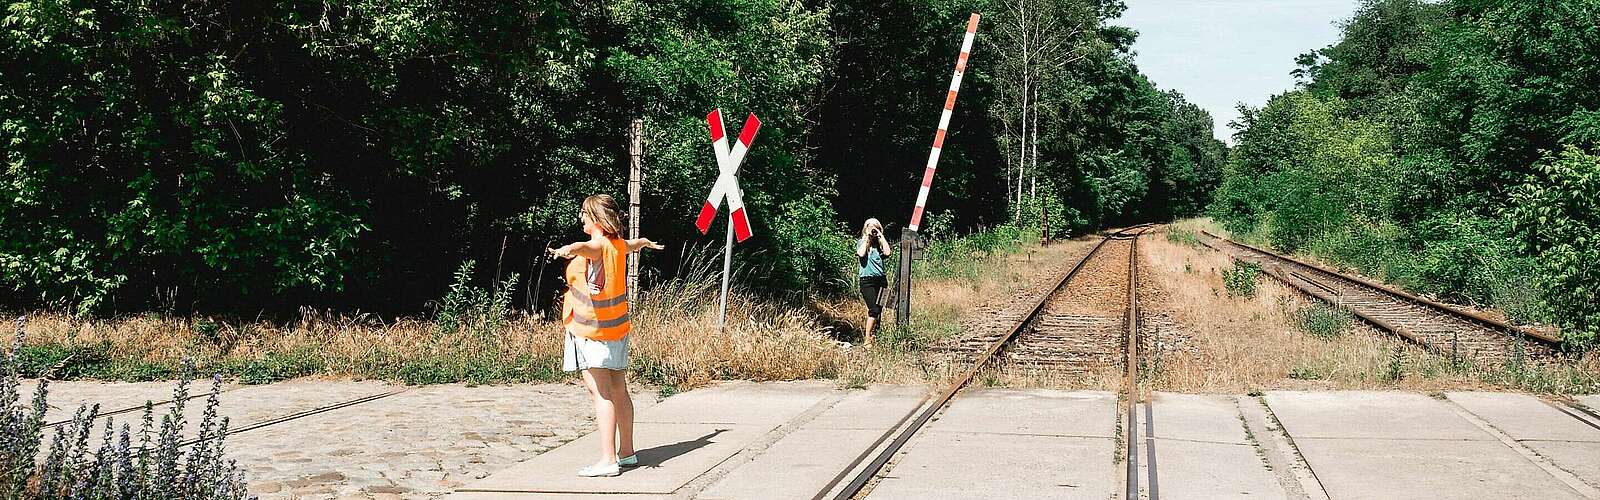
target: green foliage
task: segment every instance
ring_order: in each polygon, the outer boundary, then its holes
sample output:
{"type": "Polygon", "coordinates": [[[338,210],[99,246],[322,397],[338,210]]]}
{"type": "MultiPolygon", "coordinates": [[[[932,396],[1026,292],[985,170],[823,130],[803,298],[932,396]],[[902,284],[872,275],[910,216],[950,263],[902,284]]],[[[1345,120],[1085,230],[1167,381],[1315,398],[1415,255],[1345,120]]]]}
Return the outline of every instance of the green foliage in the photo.
{"type": "Polygon", "coordinates": [[[1535,256],[1544,296],[1564,327],[1565,341],[1574,346],[1592,345],[1600,333],[1600,265],[1600,235],[1600,156],[1591,155],[1575,148],[1568,148],[1559,155],[1547,155],[1523,184],[1513,189],[1507,216],[1524,252],[1535,256]]]}
{"type": "Polygon", "coordinates": [[[507,317],[510,313],[511,292],[518,282],[518,276],[514,273],[506,280],[487,289],[472,285],[474,262],[470,260],[462,263],[454,275],[454,280],[445,296],[438,302],[434,320],[436,327],[441,334],[453,333],[460,329],[465,328],[485,338],[496,335],[504,329],[507,317]]]}
{"type": "Polygon", "coordinates": [[[1451,300],[1499,306],[1515,321],[1554,321],[1564,326],[1574,349],[1593,344],[1600,308],[1590,285],[1600,280],[1578,263],[1596,260],[1587,236],[1595,226],[1585,171],[1592,170],[1582,149],[1596,147],[1596,102],[1600,102],[1600,48],[1592,34],[1600,29],[1600,1],[1521,2],[1506,0],[1366,0],[1344,27],[1339,43],[1301,56],[1296,74],[1304,89],[1272,97],[1263,109],[1246,109],[1235,133],[1236,144],[1209,212],[1230,231],[1261,234],[1278,249],[1309,252],[1421,292],[1451,300]]]}
{"type": "Polygon", "coordinates": [[[320,354],[309,348],[302,348],[287,352],[268,352],[256,359],[241,361],[234,365],[226,367],[225,371],[237,377],[240,382],[246,384],[263,384],[317,374],[323,370],[325,363],[320,354]]]}
{"type": "Polygon", "coordinates": [[[1397,344],[1390,352],[1388,361],[1384,375],[1384,380],[1393,382],[1401,380],[1405,376],[1406,357],[1404,347],[1397,344]]]}
{"type": "Polygon", "coordinates": [[[1233,269],[1222,270],[1222,276],[1225,287],[1231,297],[1255,297],[1259,278],[1262,273],[1260,266],[1254,263],[1245,261],[1236,261],[1233,269]]]}
{"type": "Polygon", "coordinates": [[[776,278],[772,289],[798,291],[818,290],[835,293],[846,293],[855,286],[857,265],[854,250],[857,240],[843,235],[851,233],[835,222],[835,213],[825,198],[813,195],[785,204],[780,215],[772,219],[770,230],[777,249],[761,258],[771,269],[764,274],[776,278]]]}
{"type": "Polygon", "coordinates": [[[924,242],[925,246],[919,259],[913,262],[915,276],[976,278],[982,270],[982,260],[991,257],[1013,254],[1021,249],[1024,238],[1036,237],[1038,231],[1034,228],[1024,228],[1008,224],[998,226],[977,231],[962,237],[942,236],[931,236],[924,242]]]}
{"type": "Polygon", "coordinates": [[[1198,236],[1196,231],[1184,228],[1173,226],[1168,226],[1165,228],[1167,241],[1191,247],[1197,247],[1201,246],[1198,236]]]}
{"type": "Polygon", "coordinates": [[[1318,303],[1291,311],[1290,316],[1291,322],[1304,333],[1326,340],[1332,340],[1342,335],[1350,326],[1353,320],[1352,316],[1344,310],[1324,304],[1318,303]]]}

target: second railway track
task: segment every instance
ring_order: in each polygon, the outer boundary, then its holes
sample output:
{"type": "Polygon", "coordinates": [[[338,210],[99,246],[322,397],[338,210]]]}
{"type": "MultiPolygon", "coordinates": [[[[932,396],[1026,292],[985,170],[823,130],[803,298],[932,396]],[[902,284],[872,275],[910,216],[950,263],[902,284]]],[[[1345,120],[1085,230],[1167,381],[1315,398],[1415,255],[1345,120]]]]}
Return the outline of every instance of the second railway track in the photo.
{"type": "Polygon", "coordinates": [[[1236,259],[1256,263],[1269,275],[1312,296],[1345,309],[1365,321],[1443,355],[1485,363],[1498,364],[1527,357],[1538,358],[1550,357],[1559,352],[1559,339],[1417,296],[1367,280],[1347,275],[1202,231],[1206,245],[1230,255],[1236,259]]]}

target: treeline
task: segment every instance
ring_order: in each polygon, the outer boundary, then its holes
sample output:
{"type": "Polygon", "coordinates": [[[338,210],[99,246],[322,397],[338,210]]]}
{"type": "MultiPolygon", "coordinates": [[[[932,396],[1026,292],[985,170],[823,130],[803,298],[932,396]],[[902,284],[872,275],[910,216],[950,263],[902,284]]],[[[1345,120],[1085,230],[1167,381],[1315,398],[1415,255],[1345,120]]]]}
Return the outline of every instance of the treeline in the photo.
{"type": "Polygon", "coordinates": [[[843,236],[871,215],[897,226],[908,216],[968,13],[985,14],[930,203],[941,231],[1034,219],[1048,209],[1056,232],[1080,231],[1110,222],[1194,213],[1220,177],[1222,146],[1211,139],[1210,117],[1174,93],[1160,91],[1131,64],[1132,31],[1112,25],[1123,3],[1103,0],[963,1],[753,0],[408,2],[365,0],[315,2],[45,1],[11,4],[0,23],[0,141],[6,166],[0,186],[0,308],[45,307],[100,314],[148,311],[274,315],[309,307],[415,315],[444,293],[459,267],[471,260],[479,282],[521,275],[514,298],[525,307],[534,259],[546,242],[577,238],[577,202],[592,192],[626,198],[628,124],[636,117],[644,122],[644,233],[674,248],[646,259],[652,276],[671,275],[688,249],[721,244],[721,222],[703,237],[689,223],[716,175],[704,123],[707,110],[723,108],[732,134],[751,111],[765,122],[740,175],[757,233],[739,259],[772,290],[800,292],[843,283],[837,270],[852,261],[843,236]]]}
{"type": "Polygon", "coordinates": [[[1257,234],[1279,248],[1309,252],[1450,300],[1502,307],[1514,321],[1559,324],[1572,348],[1593,345],[1600,319],[1600,163],[1600,0],[1367,0],[1343,27],[1340,42],[1298,58],[1300,89],[1275,96],[1261,109],[1245,109],[1212,213],[1232,230],[1257,234]]]}

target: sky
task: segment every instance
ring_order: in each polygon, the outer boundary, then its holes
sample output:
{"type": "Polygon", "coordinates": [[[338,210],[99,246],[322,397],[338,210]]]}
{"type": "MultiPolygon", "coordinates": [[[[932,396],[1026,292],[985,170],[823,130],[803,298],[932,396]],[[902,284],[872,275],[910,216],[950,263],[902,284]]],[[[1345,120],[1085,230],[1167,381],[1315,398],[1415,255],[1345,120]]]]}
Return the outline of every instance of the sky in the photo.
{"type": "Polygon", "coordinates": [[[1294,58],[1300,54],[1329,45],[1338,39],[1338,24],[1352,15],[1359,0],[1127,0],[1128,10],[1114,24],[1131,27],[1140,32],[1134,47],[1136,65],[1162,89],[1177,89],[1190,101],[1209,111],[1214,119],[1216,138],[1229,142],[1233,131],[1226,125],[1239,116],[1235,105],[1241,101],[1255,108],[1263,105],[1269,96],[1294,88],[1294,58]]]}

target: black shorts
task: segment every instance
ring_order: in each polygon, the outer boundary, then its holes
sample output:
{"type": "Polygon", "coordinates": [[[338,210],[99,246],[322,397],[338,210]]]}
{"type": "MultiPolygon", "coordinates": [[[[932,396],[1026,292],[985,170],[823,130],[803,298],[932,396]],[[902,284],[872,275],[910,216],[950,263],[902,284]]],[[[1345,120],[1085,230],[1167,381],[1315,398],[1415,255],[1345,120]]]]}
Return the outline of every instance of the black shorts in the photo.
{"type": "Polygon", "coordinates": [[[869,317],[876,319],[881,316],[883,294],[887,287],[887,281],[886,276],[872,276],[870,277],[860,277],[859,282],[861,294],[863,300],[868,309],[869,317]]]}

